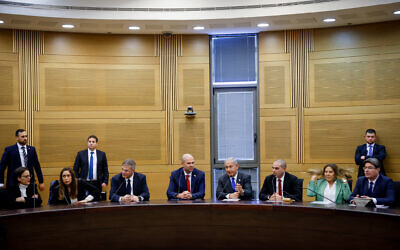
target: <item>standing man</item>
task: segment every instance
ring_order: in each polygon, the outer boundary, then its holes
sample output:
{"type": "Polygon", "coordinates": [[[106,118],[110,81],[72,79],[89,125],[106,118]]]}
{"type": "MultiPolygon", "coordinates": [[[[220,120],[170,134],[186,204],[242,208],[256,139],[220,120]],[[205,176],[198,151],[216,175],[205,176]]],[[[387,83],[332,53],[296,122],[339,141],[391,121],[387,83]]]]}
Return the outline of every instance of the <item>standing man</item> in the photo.
{"type": "Polygon", "coordinates": [[[365,160],[364,169],[365,176],[362,176],[357,179],[357,182],[353,192],[350,197],[350,202],[356,197],[367,198],[371,198],[375,205],[390,205],[394,204],[395,200],[393,181],[389,178],[380,174],[380,161],[375,158],[369,158],[365,160]]]}
{"type": "Polygon", "coordinates": [[[45,187],[42,173],[35,147],[26,144],[28,138],[26,130],[22,129],[18,129],[15,134],[17,143],[14,145],[5,148],[0,164],[0,187],[4,186],[4,172],[7,167],[7,186],[12,186],[14,180],[13,175],[16,169],[21,166],[26,168],[29,170],[32,177],[30,178],[34,181],[36,171],[39,183],[39,188],[42,192],[45,187]]]}
{"type": "Polygon", "coordinates": [[[283,197],[291,198],[296,201],[301,201],[302,190],[298,189],[297,182],[297,177],[291,174],[286,171],[286,162],[281,159],[274,161],[272,168],[273,174],[266,177],[259,195],[259,199],[263,200],[282,201],[283,197]]]}
{"type": "Polygon", "coordinates": [[[229,199],[233,199],[250,200],[252,199],[252,195],[251,176],[243,173],[238,172],[239,165],[236,159],[232,158],[228,158],[224,163],[226,174],[220,177],[218,181],[218,186],[216,192],[216,196],[218,200],[229,199]]]}
{"type": "Polygon", "coordinates": [[[104,189],[108,183],[109,174],[108,169],[108,165],[106,156],[105,152],[96,149],[98,144],[98,137],[94,135],[90,135],[88,138],[88,149],[78,152],[75,161],[73,168],[76,176],[86,181],[95,186],[100,190],[104,189]]]}
{"type": "Polygon", "coordinates": [[[130,159],[126,159],[122,164],[122,169],[120,173],[112,177],[111,181],[110,200],[113,202],[133,202],[148,201],[150,196],[147,184],[145,175],[137,172],[135,172],[136,164],[134,160],[130,159]]]}
{"type": "Polygon", "coordinates": [[[203,199],[205,195],[205,175],[202,171],[195,168],[195,162],[193,156],[189,154],[184,154],[182,157],[182,167],[172,172],[170,177],[170,181],[167,193],[168,200],[175,199],[182,199],[187,200],[192,199],[203,199]]]}
{"type": "Polygon", "coordinates": [[[364,176],[364,161],[369,158],[375,158],[379,160],[381,165],[381,167],[380,174],[385,175],[386,175],[383,165],[383,162],[386,156],[386,153],[385,146],[376,144],[376,131],[373,129],[367,129],[364,138],[365,138],[366,144],[361,145],[357,147],[355,154],[355,163],[359,166],[358,173],[358,177],[363,176],[364,176]]]}

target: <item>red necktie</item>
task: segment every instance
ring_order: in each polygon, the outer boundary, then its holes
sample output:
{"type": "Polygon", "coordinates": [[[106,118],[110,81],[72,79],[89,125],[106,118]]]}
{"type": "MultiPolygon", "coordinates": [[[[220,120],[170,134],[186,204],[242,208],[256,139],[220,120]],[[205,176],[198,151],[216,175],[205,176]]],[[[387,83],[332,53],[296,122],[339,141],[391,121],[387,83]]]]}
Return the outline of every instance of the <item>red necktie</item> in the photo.
{"type": "Polygon", "coordinates": [[[280,196],[282,196],[282,182],[281,184],[282,180],[280,179],[278,179],[279,183],[278,181],[278,191],[280,196]]]}
{"type": "Polygon", "coordinates": [[[186,175],[186,183],[188,192],[191,192],[190,185],[189,175],[186,175]]]}

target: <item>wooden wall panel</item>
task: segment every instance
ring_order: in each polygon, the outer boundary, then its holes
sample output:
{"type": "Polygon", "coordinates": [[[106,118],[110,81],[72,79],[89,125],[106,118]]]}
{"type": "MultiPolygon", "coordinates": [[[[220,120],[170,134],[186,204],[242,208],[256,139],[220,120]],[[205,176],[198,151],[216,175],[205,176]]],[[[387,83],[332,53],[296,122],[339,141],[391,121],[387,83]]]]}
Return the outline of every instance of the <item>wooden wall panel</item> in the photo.
{"type": "Polygon", "coordinates": [[[355,115],[349,116],[345,115],[315,116],[306,117],[305,125],[306,147],[306,161],[310,163],[324,163],[322,162],[349,163],[354,164],[354,155],[356,147],[361,144],[365,143],[363,138],[364,132],[367,128],[375,128],[377,131],[378,139],[377,143],[386,145],[388,156],[385,161],[385,165],[398,164],[400,159],[398,155],[400,148],[399,139],[400,141],[400,133],[397,131],[400,123],[400,114],[366,114],[364,115],[355,115]]]}
{"type": "Polygon", "coordinates": [[[271,32],[263,32],[259,33],[259,54],[273,54],[278,53],[278,54],[286,52],[285,51],[285,36],[284,31],[273,31],[271,32]]]}
{"type": "Polygon", "coordinates": [[[354,48],[361,48],[377,46],[400,44],[400,21],[393,21],[391,22],[386,22],[342,27],[319,29],[315,29],[314,33],[315,41],[315,51],[332,50],[338,50],[354,48]]]}
{"type": "Polygon", "coordinates": [[[179,118],[174,118],[174,164],[180,164],[181,160],[181,156],[185,153],[189,153],[193,155],[197,163],[202,164],[210,164],[210,118],[197,118],[197,117],[193,119],[179,118]]]}
{"type": "Polygon", "coordinates": [[[366,56],[346,58],[347,57],[312,60],[310,63],[310,89],[311,94],[310,101],[311,107],[326,106],[376,105],[379,104],[396,104],[400,103],[400,78],[397,73],[400,66],[400,53],[395,53],[391,54],[366,56]]]}
{"type": "Polygon", "coordinates": [[[259,91],[260,95],[260,108],[269,108],[290,107],[291,87],[290,68],[290,64],[289,60],[285,61],[260,62],[260,87],[259,91]]]}
{"type": "Polygon", "coordinates": [[[40,99],[42,110],[136,110],[140,109],[151,110],[161,110],[161,95],[159,73],[159,65],[118,65],[74,64],[48,63],[40,63],[40,83],[41,97],[40,99]]]}
{"type": "Polygon", "coordinates": [[[67,33],[55,32],[47,32],[45,35],[45,54],[73,55],[110,56],[122,56],[126,57],[131,56],[155,56],[155,37],[152,35],[116,35],[94,34],[67,33]]]}
{"type": "Polygon", "coordinates": [[[209,37],[206,35],[186,35],[182,37],[182,56],[185,57],[209,57],[209,37]]]}
{"type": "Polygon", "coordinates": [[[129,158],[135,159],[138,164],[161,164],[166,162],[165,141],[165,127],[163,119],[127,119],[123,120],[115,119],[82,119],[55,120],[51,119],[36,120],[35,127],[37,135],[36,142],[42,165],[46,168],[59,168],[67,166],[72,166],[77,152],[87,147],[87,136],[91,134],[96,134],[99,138],[99,149],[105,151],[110,165],[119,165],[124,159],[129,158]],[[61,141],[63,145],[59,147],[61,141]]]}
{"type": "Polygon", "coordinates": [[[277,159],[284,159],[288,162],[296,162],[296,116],[280,116],[278,117],[260,117],[260,152],[261,158],[260,156],[261,163],[266,163],[275,161],[277,159]]]}
{"type": "MultiPolygon", "coordinates": [[[[0,110],[19,110],[19,94],[18,71],[18,63],[15,59],[15,61],[0,61],[0,110]]],[[[1,57],[1,52],[0,55],[1,57]]]]}
{"type": "Polygon", "coordinates": [[[13,35],[12,30],[4,29],[0,29],[0,54],[1,52],[12,53],[13,51],[13,35]]]}
{"type": "Polygon", "coordinates": [[[210,105],[209,102],[209,64],[192,64],[188,63],[184,64],[183,63],[178,65],[178,110],[186,110],[188,106],[193,106],[194,110],[209,110],[210,105]]]}

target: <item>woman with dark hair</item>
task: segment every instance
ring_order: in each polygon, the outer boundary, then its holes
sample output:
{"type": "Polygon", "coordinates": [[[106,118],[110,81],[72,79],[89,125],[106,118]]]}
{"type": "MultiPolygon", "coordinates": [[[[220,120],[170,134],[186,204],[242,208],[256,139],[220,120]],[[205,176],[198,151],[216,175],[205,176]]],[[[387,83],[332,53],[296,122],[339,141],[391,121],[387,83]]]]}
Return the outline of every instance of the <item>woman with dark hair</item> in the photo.
{"type": "Polygon", "coordinates": [[[49,204],[53,205],[62,204],[70,205],[71,204],[81,204],[89,202],[99,198],[100,192],[96,187],[81,179],[76,179],[74,172],[71,168],[63,168],[60,173],[59,181],[57,181],[50,187],[50,191],[49,204]]]}
{"type": "Polygon", "coordinates": [[[7,187],[7,191],[9,199],[9,203],[11,208],[31,208],[40,206],[42,202],[41,198],[37,190],[37,187],[31,181],[31,175],[28,169],[20,167],[15,170],[14,175],[14,185],[7,187]]]}
{"type": "Polygon", "coordinates": [[[314,173],[308,185],[307,192],[307,196],[316,197],[316,201],[330,202],[338,204],[342,204],[347,202],[351,194],[349,186],[345,177],[342,179],[337,179],[339,175],[340,170],[336,164],[327,164],[322,171],[323,178],[316,180],[318,175],[314,173]]]}

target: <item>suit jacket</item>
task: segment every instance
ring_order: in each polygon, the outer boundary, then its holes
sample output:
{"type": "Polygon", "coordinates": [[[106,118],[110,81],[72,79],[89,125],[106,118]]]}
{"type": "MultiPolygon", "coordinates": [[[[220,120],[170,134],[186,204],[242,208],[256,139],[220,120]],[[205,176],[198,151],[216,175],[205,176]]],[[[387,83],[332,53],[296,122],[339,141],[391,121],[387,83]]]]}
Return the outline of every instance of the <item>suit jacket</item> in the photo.
{"type": "MultiPolygon", "coordinates": [[[[283,186],[283,196],[286,197],[293,199],[296,201],[301,201],[302,192],[303,191],[298,189],[297,182],[297,177],[287,172],[285,172],[285,174],[283,186]]],[[[274,175],[270,175],[265,178],[265,179],[261,190],[259,195],[259,199],[262,200],[268,200],[271,195],[275,192],[279,192],[276,189],[276,178],[274,175]]]]}
{"type": "MultiPolygon", "coordinates": [[[[84,200],[88,195],[92,195],[94,198],[94,200],[99,200],[100,192],[98,188],[82,179],[77,179],[78,183],[78,192],[77,197],[78,201],[84,200]]],[[[59,199],[59,191],[60,185],[59,181],[57,181],[49,188],[51,189],[50,193],[51,195],[49,198],[49,204],[52,205],[56,205],[60,204],[69,205],[71,204],[71,198],[70,198],[68,190],[65,190],[64,197],[61,199],[59,199]]]]}
{"type": "MultiPolygon", "coordinates": [[[[187,187],[185,177],[183,166],[171,173],[169,186],[167,192],[168,200],[175,199],[177,194],[184,192],[182,191],[187,191],[187,187]]],[[[191,183],[191,189],[192,199],[204,199],[205,193],[205,175],[203,171],[194,168],[192,172],[191,183]]]]}
{"type": "MultiPolygon", "coordinates": [[[[14,185],[13,181],[14,172],[17,168],[22,166],[20,155],[17,144],[13,145],[5,148],[0,164],[0,183],[4,183],[4,171],[8,166],[7,177],[7,186],[11,186],[14,185]]],[[[38,162],[38,157],[34,146],[26,145],[27,149],[27,168],[34,177],[34,171],[36,172],[39,182],[39,183],[43,183],[43,177],[39,161],[38,162]]]]}
{"type": "MultiPolygon", "coordinates": [[[[112,202],[119,202],[119,198],[124,195],[128,194],[126,188],[126,183],[125,178],[123,178],[121,173],[120,173],[111,178],[111,186],[110,193],[109,197],[112,202]]],[[[145,175],[137,172],[135,172],[133,178],[132,189],[135,196],[142,196],[144,201],[148,201],[150,196],[149,190],[147,184],[145,175]]]]}
{"type": "Polygon", "coordinates": [[[359,167],[358,173],[358,177],[363,176],[364,176],[364,169],[363,171],[364,164],[364,160],[359,159],[361,156],[365,156],[367,160],[367,158],[376,158],[380,161],[381,165],[381,169],[380,172],[382,175],[386,175],[383,164],[383,162],[386,156],[386,151],[385,146],[381,145],[375,144],[373,148],[373,153],[372,157],[368,157],[367,154],[368,152],[366,143],[357,147],[355,154],[355,162],[359,167]]]}
{"type": "Polygon", "coordinates": [[[28,185],[27,189],[26,190],[27,197],[25,197],[25,203],[23,202],[16,202],[16,198],[21,197],[21,192],[19,188],[19,184],[9,187],[8,185],[7,189],[11,208],[29,208],[38,207],[41,205],[42,201],[40,195],[37,190],[37,186],[32,184],[28,185]],[[39,195],[37,199],[31,197],[35,194],[39,195]]]}
{"type": "MultiPolygon", "coordinates": [[[[316,197],[316,201],[323,201],[325,197],[323,197],[325,189],[328,184],[328,182],[324,179],[318,179],[316,184],[315,185],[315,181],[311,180],[309,182],[307,190],[307,196],[314,197],[316,197]]],[[[342,204],[346,203],[349,199],[351,192],[348,183],[343,183],[342,179],[337,179],[336,182],[336,187],[335,200],[334,200],[336,204],[342,204]]]]}
{"type": "MultiPolygon", "coordinates": [[[[76,176],[82,179],[86,180],[88,176],[89,170],[89,162],[88,149],[81,151],[80,150],[77,154],[73,168],[76,176]]],[[[103,183],[108,184],[108,180],[109,176],[107,159],[106,156],[105,152],[96,149],[97,163],[97,180],[99,181],[100,185],[103,183]]]]}
{"type": "MultiPolygon", "coordinates": [[[[394,204],[395,200],[393,181],[389,178],[380,174],[375,183],[373,190],[373,194],[371,198],[375,198],[377,201],[376,205],[390,205],[394,204]]],[[[368,196],[369,180],[364,176],[357,178],[356,185],[353,192],[350,197],[350,200],[353,200],[356,195],[363,196],[363,195],[368,196]]]]}
{"type": "MultiPolygon", "coordinates": [[[[232,189],[232,184],[230,178],[227,174],[225,174],[219,178],[216,192],[216,196],[218,200],[221,200],[225,199],[227,194],[233,193],[236,191],[232,189]]],[[[239,197],[242,200],[251,200],[252,198],[251,176],[243,173],[238,172],[237,179],[237,184],[241,184],[244,191],[243,195],[239,197]]]]}

